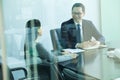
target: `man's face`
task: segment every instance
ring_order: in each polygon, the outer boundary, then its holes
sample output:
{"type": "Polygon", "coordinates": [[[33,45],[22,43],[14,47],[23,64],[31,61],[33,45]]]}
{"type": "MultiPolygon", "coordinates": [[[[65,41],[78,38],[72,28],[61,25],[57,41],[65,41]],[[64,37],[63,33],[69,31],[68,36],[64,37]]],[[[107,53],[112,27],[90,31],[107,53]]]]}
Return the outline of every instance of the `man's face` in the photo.
{"type": "Polygon", "coordinates": [[[82,19],[85,14],[85,11],[84,13],[81,7],[74,7],[72,11],[72,16],[76,23],[77,21],[79,23],[82,19]]]}

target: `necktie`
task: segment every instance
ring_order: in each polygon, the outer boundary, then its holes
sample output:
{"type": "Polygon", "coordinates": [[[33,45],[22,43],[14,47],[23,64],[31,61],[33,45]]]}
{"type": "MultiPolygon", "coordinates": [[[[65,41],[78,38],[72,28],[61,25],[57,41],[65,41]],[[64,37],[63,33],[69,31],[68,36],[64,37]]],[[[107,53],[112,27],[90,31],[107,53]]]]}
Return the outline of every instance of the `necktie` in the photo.
{"type": "Polygon", "coordinates": [[[81,35],[80,24],[77,24],[76,28],[77,34],[77,42],[80,43],[81,43],[81,35]]]}

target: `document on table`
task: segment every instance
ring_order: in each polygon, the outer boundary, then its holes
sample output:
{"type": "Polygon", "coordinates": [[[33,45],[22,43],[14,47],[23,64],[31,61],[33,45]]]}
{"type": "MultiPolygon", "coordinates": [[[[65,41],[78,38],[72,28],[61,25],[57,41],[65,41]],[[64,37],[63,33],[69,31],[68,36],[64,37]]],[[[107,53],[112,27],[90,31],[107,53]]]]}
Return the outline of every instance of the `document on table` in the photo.
{"type": "Polygon", "coordinates": [[[69,49],[63,49],[63,51],[70,52],[71,53],[75,53],[84,52],[86,50],[80,49],[71,49],[67,48],[69,49]]]}
{"type": "Polygon", "coordinates": [[[100,47],[98,46],[91,46],[93,47],[83,48],[83,49],[87,50],[91,49],[95,49],[100,47]]]}
{"type": "Polygon", "coordinates": [[[106,45],[95,45],[97,46],[92,46],[87,48],[83,48],[84,50],[95,49],[100,48],[104,48],[108,46],[106,45]]]}

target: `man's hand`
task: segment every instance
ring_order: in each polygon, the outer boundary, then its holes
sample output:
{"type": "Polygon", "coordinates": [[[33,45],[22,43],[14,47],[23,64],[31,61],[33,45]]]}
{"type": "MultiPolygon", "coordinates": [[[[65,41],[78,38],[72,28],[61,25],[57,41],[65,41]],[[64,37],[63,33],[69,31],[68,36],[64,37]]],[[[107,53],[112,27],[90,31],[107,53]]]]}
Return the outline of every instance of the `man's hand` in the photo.
{"type": "Polygon", "coordinates": [[[83,42],[84,43],[77,43],[75,47],[78,48],[84,48],[82,49],[87,48],[96,46],[100,46],[100,42],[98,41],[93,37],[92,36],[91,40],[83,42]]]}

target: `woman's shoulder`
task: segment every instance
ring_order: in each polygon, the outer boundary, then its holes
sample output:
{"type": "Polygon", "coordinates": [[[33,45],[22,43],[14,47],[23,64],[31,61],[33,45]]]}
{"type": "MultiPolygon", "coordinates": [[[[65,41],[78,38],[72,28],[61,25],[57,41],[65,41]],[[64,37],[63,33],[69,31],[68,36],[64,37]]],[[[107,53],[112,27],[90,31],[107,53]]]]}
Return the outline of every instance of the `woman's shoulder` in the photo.
{"type": "Polygon", "coordinates": [[[36,43],[36,47],[43,47],[41,43],[37,42],[36,43]]]}

